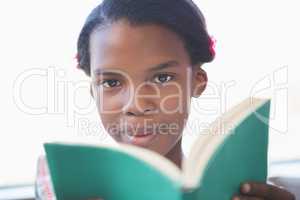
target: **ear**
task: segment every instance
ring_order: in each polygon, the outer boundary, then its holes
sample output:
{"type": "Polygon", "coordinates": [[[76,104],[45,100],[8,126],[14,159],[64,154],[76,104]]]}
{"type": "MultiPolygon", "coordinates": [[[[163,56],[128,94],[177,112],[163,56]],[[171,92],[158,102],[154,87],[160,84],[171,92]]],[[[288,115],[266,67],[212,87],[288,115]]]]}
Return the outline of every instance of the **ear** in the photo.
{"type": "Polygon", "coordinates": [[[201,65],[196,65],[198,66],[193,66],[193,70],[192,74],[193,78],[192,83],[192,96],[196,98],[200,96],[206,88],[208,80],[206,72],[201,68],[201,65]]]}

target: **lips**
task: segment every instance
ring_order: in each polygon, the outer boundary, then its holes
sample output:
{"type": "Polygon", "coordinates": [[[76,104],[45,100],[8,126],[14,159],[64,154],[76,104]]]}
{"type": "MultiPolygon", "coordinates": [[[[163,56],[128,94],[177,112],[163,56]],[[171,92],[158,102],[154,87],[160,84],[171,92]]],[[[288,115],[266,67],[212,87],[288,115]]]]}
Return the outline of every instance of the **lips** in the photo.
{"type": "Polygon", "coordinates": [[[130,144],[138,146],[145,147],[149,146],[149,145],[153,139],[158,135],[155,134],[149,134],[145,135],[138,135],[134,136],[126,135],[125,136],[124,142],[130,144]]]}
{"type": "Polygon", "coordinates": [[[155,130],[151,129],[141,128],[137,128],[139,129],[132,129],[130,130],[126,129],[126,130],[121,132],[121,136],[122,136],[124,142],[127,143],[139,146],[147,146],[157,135],[155,130]]]}
{"type": "Polygon", "coordinates": [[[121,134],[132,136],[141,137],[153,134],[155,134],[156,130],[153,128],[143,128],[145,127],[137,128],[133,128],[129,127],[131,128],[124,128],[121,132],[121,134]]]}
{"type": "Polygon", "coordinates": [[[148,133],[144,134],[140,134],[132,135],[130,136],[139,137],[144,137],[154,134],[152,133],[148,133]]]}

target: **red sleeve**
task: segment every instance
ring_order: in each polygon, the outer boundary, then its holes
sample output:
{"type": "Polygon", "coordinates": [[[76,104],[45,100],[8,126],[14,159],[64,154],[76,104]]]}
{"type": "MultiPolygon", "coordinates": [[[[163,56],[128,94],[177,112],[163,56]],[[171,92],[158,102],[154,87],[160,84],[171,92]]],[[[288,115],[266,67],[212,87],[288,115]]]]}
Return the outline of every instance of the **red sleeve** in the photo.
{"type": "Polygon", "coordinates": [[[55,194],[54,192],[52,183],[51,178],[49,172],[48,165],[45,157],[43,156],[41,156],[38,160],[37,168],[37,172],[35,186],[36,199],[39,200],[56,200],[55,194]]]}

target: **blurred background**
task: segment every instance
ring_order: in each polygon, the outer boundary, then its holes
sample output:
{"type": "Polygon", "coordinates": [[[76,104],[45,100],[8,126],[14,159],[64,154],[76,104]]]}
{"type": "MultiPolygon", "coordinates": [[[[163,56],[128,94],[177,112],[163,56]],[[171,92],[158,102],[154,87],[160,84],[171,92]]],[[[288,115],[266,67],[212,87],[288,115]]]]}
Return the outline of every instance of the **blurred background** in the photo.
{"type": "MultiPolygon", "coordinates": [[[[22,185],[32,185],[35,179],[37,158],[44,153],[42,144],[47,141],[59,140],[105,142],[113,142],[106,134],[101,134],[100,120],[96,112],[95,105],[89,94],[89,79],[80,71],[76,69],[75,58],[77,37],[86,17],[92,8],[102,1],[96,0],[60,1],[56,0],[29,0],[25,1],[3,0],[0,4],[0,15],[1,35],[0,40],[1,62],[1,105],[0,160],[0,188],[22,185]]],[[[299,74],[300,63],[299,59],[300,29],[297,21],[300,17],[296,1],[288,0],[273,1],[269,0],[261,1],[257,0],[247,1],[230,0],[226,1],[208,0],[194,0],[205,15],[209,32],[217,40],[216,47],[216,59],[211,63],[204,66],[209,78],[209,85],[203,96],[193,102],[193,111],[184,135],[184,148],[186,155],[193,141],[200,129],[235,104],[249,96],[272,97],[272,107],[270,123],[269,170],[269,176],[283,175],[300,177],[300,169],[293,164],[300,162],[299,132],[298,127],[300,120],[300,95],[299,74]]]]}

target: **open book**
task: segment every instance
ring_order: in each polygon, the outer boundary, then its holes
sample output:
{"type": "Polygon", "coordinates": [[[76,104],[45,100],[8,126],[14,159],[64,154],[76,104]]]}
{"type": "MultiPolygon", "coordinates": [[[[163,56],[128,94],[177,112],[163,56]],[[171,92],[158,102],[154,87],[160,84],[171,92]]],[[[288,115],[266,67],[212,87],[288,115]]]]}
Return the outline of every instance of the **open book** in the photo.
{"type": "Polygon", "coordinates": [[[152,151],[138,147],[124,144],[118,146],[59,143],[48,143],[44,145],[55,192],[58,200],[80,200],[98,197],[108,200],[162,200],[167,199],[178,200],[182,199],[217,200],[230,200],[232,195],[238,192],[240,184],[249,180],[254,181],[265,182],[267,177],[268,124],[269,118],[270,100],[262,99],[248,98],[215,120],[208,129],[201,133],[194,143],[187,158],[182,162],[182,170],[166,158],[152,151]]]}

